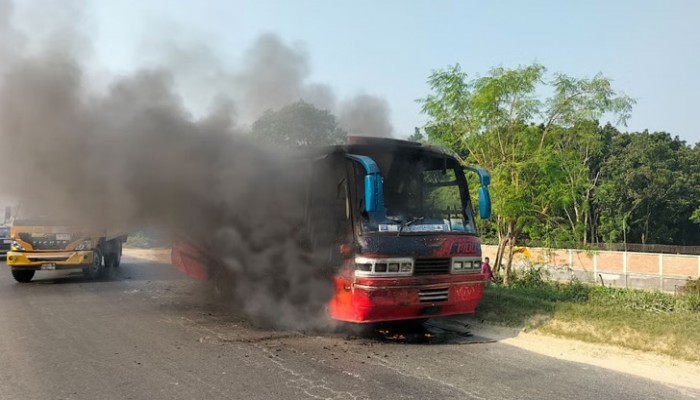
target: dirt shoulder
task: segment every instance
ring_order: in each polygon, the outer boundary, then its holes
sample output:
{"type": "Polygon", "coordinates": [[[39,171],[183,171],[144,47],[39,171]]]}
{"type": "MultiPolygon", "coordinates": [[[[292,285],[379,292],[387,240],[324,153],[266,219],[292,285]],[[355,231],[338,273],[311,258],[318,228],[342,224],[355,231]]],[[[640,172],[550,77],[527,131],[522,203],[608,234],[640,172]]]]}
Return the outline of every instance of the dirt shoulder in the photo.
{"type": "Polygon", "coordinates": [[[168,264],[172,263],[171,262],[171,248],[150,248],[146,249],[134,248],[123,248],[123,256],[132,257],[153,262],[168,264]]]}
{"type": "MultiPolygon", "coordinates": [[[[536,331],[530,332],[521,332],[516,329],[482,324],[468,318],[459,318],[460,322],[468,323],[473,334],[498,341],[504,344],[554,358],[596,366],[641,377],[671,385],[700,389],[700,362],[692,362],[675,359],[671,357],[644,352],[625,349],[616,346],[596,344],[541,334],[536,331]]],[[[169,264],[170,260],[170,248],[141,249],[131,248],[124,248],[124,255],[148,261],[169,264]]]]}
{"type": "Polygon", "coordinates": [[[521,332],[513,328],[499,327],[476,323],[469,321],[473,334],[493,339],[505,344],[536,353],[559,359],[587,364],[625,373],[676,386],[700,389],[700,362],[693,362],[680,360],[667,356],[621,348],[616,346],[590,343],[569,339],[550,336],[535,332],[521,332]]]}

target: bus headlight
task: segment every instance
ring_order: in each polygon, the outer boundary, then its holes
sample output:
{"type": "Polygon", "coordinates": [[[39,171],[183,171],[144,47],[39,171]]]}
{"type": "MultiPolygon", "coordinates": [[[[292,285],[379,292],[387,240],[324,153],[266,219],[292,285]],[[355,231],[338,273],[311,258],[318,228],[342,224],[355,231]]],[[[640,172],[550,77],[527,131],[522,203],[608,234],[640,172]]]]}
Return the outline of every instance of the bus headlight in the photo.
{"type": "Polygon", "coordinates": [[[18,242],[14,240],[12,240],[11,245],[11,250],[16,251],[25,251],[25,248],[18,242]]]}
{"type": "Polygon", "coordinates": [[[452,273],[477,273],[481,271],[481,262],[480,258],[468,257],[452,257],[452,273]]]}
{"type": "Polygon", "coordinates": [[[391,262],[393,263],[388,263],[388,272],[395,273],[399,272],[400,267],[400,263],[398,262],[391,262]]]}
{"type": "Polygon", "coordinates": [[[413,273],[414,260],[410,258],[377,258],[355,257],[355,276],[381,277],[402,276],[411,276],[413,273]]]}

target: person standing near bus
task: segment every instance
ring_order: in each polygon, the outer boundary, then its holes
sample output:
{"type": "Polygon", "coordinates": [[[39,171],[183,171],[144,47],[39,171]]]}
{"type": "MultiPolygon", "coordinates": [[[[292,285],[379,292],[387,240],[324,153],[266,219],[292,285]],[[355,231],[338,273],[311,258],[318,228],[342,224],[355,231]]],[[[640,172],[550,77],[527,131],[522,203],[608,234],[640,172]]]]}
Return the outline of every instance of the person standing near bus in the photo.
{"type": "Polygon", "coordinates": [[[490,284],[493,282],[493,276],[490,264],[489,265],[490,259],[486,257],[483,262],[481,266],[481,272],[484,276],[484,279],[488,282],[486,283],[490,284]]]}

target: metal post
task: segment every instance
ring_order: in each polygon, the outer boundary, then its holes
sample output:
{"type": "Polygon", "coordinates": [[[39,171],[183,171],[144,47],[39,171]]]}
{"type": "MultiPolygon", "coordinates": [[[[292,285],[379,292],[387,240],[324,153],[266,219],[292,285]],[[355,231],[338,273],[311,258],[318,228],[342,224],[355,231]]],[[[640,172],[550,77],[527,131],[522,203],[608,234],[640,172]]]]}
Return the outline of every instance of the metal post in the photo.
{"type": "Polygon", "coordinates": [[[597,252],[593,254],[593,281],[594,283],[597,281],[598,271],[597,273],[598,267],[598,254],[597,252]]]}
{"type": "Polygon", "coordinates": [[[572,279],[576,276],[575,275],[573,267],[573,251],[572,249],[568,249],[568,265],[569,269],[570,279],[572,279]]]}
{"type": "Polygon", "coordinates": [[[659,268],[660,286],[660,290],[663,291],[664,289],[664,277],[663,258],[663,253],[659,253],[659,268]]]}
{"type": "Polygon", "coordinates": [[[624,276],[625,288],[628,288],[628,266],[627,251],[623,252],[623,272],[624,276]]]}

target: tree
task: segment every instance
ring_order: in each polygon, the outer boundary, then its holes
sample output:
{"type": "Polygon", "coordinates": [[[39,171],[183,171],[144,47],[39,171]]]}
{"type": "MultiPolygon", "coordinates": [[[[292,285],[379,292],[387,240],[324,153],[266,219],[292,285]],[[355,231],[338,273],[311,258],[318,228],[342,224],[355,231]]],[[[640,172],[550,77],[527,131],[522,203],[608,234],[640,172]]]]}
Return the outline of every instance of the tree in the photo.
{"type": "Polygon", "coordinates": [[[564,235],[566,241],[585,245],[589,242],[597,242],[597,216],[594,201],[594,197],[603,181],[601,168],[604,162],[611,155],[610,146],[614,136],[620,134],[610,123],[601,128],[596,121],[582,121],[576,123],[570,128],[556,128],[553,140],[553,148],[558,157],[565,179],[566,191],[561,203],[562,208],[556,211],[559,217],[563,219],[568,227],[570,235],[564,235]]]}
{"type": "Polygon", "coordinates": [[[421,133],[420,128],[416,127],[414,129],[414,133],[407,138],[408,141],[418,142],[422,142],[425,140],[425,136],[421,133]]]}
{"type": "MultiPolygon", "coordinates": [[[[630,97],[615,94],[609,80],[600,74],[588,79],[580,79],[558,74],[546,82],[545,69],[539,63],[515,69],[493,68],[486,76],[469,80],[459,65],[433,72],[427,80],[433,92],[420,101],[423,112],[430,117],[425,129],[429,138],[439,141],[472,163],[484,166],[491,171],[494,212],[496,216],[499,247],[494,269],[499,269],[504,253],[508,256],[504,274],[504,283],[509,284],[513,247],[521,234],[534,230],[546,230],[556,218],[555,211],[571,208],[572,193],[586,188],[579,177],[588,175],[587,171],[566,170],[567,153],[583,150],[562,143],[567,131],[587,121],[594,121],[607,114],[616,115],[618,122],[625,123],[634,102],[630,97]],[[540,99],[542,85],[553,93],[549,98],[540,99]]],[[[578,224],[572,223],[574,232],[578,224]]]]}
{"type": "Polygon", "coordinates": [[[684,141],[665,132],[650,133],[645,131],[618,135],[612,143],[612,153],[603,166],[603,183],[597,199],[601,214],[601,235],[609,241],[615,241],[668,244],[693,244],[698,240],[697,230],[691,223],[690,219],[700,197],[700,190],[697,185],[700,175],[700,154],[686,145],[684,141]]]}
{"type": "Polygon", "coordinates": [[[271,110],[266,111],[252,126],[252,136],[265,143],[300,146],[319,145],[331,145],[343,143],[347,135],[345,131],[338,127],[335,116],[328,111],[317,109],[312,105],[303,101],[298,101],[275,111],[271,110]]]}
{"type": "MultiPolygon", "coordinates": [[[[697,184],[700,180],[700,144],[696,144],[693,148],[688,148],[687,154],[687,158],[683,159],[681,164],[690,166],[688,173],[688,179],[692,182],[689,186],[689,196],[691,199],[691,204],[697,207],[692,213],[689,220],[696,224],[700,224],[700,194],[700,188],[697,184]]],[[[683,231],[687,232],[684,235],[685,243],[691,243],[695,245],[700,242],[700,229],[697,225],[693,226],[687,226],[687,228],[683,231]]]]}
{"type": "Polygon", "coordinates": [[[689,219],[695,223],[700,223],[700,207],[693,212],[693,213],[689,219]]]}

